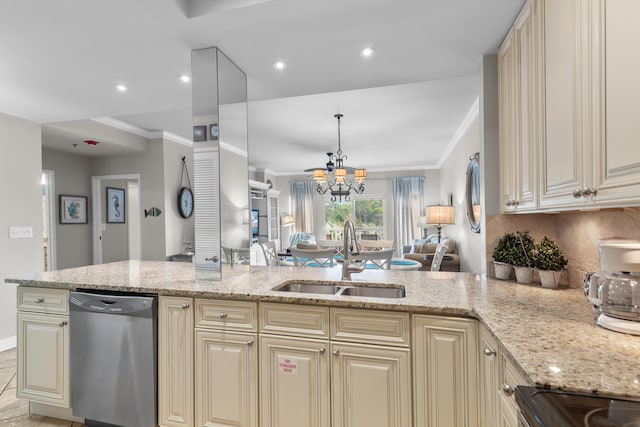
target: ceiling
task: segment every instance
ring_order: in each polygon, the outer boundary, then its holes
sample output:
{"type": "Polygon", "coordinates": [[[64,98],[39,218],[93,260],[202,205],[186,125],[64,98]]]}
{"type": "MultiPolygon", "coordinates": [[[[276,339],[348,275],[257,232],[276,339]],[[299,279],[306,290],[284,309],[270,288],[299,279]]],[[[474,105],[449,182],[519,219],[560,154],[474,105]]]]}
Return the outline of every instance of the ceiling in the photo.
{"type": "MultiPolygon", "coordinates": [[[[483,54],[495,52],[525,0],[158,0],[24,0],[0,4],[0,111],[50,125],[44,128],[43,145],[49,144],[48,132],[54,128],[56,144],[64,144],[64,122],[95,118],[114,118],[150,131],[164,130],[189,139],[191,135],[191,85],[180,82],[177,75],[190,72],[190,51],[216,45],[248,75],[250,164],[281,173],[291,173],[322,164],[327,151],[335,151],[338,136],[333,113],[343,113],[342,142],[350,164],[380,170],[436,167],[452,138],[479,95],[479,60],[483,54]],[[359,49],[372,45],[377,53],[371,58],[360,57],[359,49]],[[279,73],[271,66],[277,59],[287,62],[287,68],[279,73]],[[113,86],[126,83],[130,90],[119,94],[113,86]]],[[[93,139],[84,131],[68,131],[68,146],[82,138],[93,139]]]]}

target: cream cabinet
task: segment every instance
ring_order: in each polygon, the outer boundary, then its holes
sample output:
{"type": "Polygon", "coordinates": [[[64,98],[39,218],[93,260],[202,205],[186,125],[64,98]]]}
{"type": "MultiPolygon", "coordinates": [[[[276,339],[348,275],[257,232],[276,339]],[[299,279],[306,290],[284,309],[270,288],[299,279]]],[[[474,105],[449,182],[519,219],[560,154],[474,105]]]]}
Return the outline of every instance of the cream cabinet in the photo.
{"type": "Polygon", "coordinates": [[[261,385],[261,414],[262,426],[281,427],[321,426],[382,427],[392,426],[407,427],[412,425],[411,374],[409,340],[409,314],[403,313],[268,303],[261,303],[260,307],[261,385]]]}
{"type": "Polygon", "coordinates": [[[514,395],[516,385],[526,385],[527,383],[517,371],[514,366],[504,353],[500,352],[499,355],[500,388],[499,395],[499,426],[504,427],[518,427],[518,408],[514,395]]]}
{"type": "Polygon", "coordinates": [[[32,401],[68,408],[70,407],[69,328],[68,303],[69,294],[67,290],[24,287],[20,286],[17,293],[18,303],[17,328],[17,396],[32,401]]]}
{"type": "Polygon", "coordinates": [[[471,319],[424,315],[414,315],[413,320],[413,356],[414,376],[415,425],[436,427],[440,426],[463,427],[479,426],[478,392],[478,354],[477,321],[471,319]]]}
{"type": "Polygon", "coordinates": [[[159,373],[159,392],[158,407],[159,411],[158,420],[160,426],[169,427],[194,427],[194,366],[193,357],[194,351],[193,334],[194,316],[193,299],[184,297],[168,297],[160,296],[159,301],[158,353],[159,373]]]}
{"type": "Polygon", "coordinates": [[[479,332],[479,354],[480,384],[480,412],[481,425],[485,427],[490,427],[499,425],[499,380],[500,382],[499,373],[498,345],[495,339],[484,325],[480,325],[479,332]]]}
{"type": "Polygon", "coordinates": [[[539,86],[537,82],[539,78],[537,40],[539,33],[537,0],[529,0],[524,6],[513,27],[505,39],[498,52],[499,69],[500,121],[501,206],[504,212],[534,210],[537,206],[536,184],[537,174],[537,142],[538,134],[539,86]]]}
{"type": "Polygon", "coordinates": [[[195,299],[195,414],[196,426],[211,426],[258,427],[258,362],[257,337],[257,304],[253,302],[195,299]]]}

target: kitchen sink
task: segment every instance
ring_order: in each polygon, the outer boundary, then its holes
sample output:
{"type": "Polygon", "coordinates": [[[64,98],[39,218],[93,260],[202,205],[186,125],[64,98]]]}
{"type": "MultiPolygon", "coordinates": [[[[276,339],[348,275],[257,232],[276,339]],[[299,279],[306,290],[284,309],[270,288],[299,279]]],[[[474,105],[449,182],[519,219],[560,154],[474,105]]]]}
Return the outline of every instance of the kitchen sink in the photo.
{"type": "Polygon", "coordinates": [[[358,286],[356,287],[345,287],[340,294],[350,296],[374,297],[381,298],[402,298],[406,296],[405,287],[374,287],[358,286]]]}
{"type": "Polygon", "coordinates": [[[273,288],[274,291],[287,292],[307,293],[312,294],[355,296],[381,298],[404,298],[406,295],[405,287],[396,285],[384,284],[377,284],[369,286],[365,285],[360,285],[354,286],[347,282],[343,283],[317,283],[295,282],[286,282],[273,288]]]}
{"type": "Polygon", "coordinates": [[[329,284],[301,283],[285,283],[272,289],[276,291],[304,293],[323,294],[333,295],[337,293],[340,289],[340,287],[335,285],[329,284]]]}

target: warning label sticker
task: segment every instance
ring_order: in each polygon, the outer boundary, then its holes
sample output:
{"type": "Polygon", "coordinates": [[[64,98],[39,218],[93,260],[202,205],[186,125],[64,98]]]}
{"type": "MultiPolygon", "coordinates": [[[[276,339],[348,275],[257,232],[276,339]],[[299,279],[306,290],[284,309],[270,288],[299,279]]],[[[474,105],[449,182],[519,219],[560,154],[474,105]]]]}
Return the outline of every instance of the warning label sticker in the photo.
{"type": "Polygon", "coordinates": [[[283,373],[292,374],[297,374],[298,363],[297,359],[284,356],[278,356],[278,368],[279,372],[283,373]]]}

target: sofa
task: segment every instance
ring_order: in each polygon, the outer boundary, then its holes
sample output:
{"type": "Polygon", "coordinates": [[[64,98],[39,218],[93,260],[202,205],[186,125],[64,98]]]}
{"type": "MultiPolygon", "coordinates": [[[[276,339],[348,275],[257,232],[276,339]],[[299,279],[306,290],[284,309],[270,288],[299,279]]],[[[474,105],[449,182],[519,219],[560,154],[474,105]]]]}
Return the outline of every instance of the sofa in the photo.
{"type": "MultiPolygon", "coordinates": [[[[419,261],[422,265],[419,271],[430,271],[433,258],[437,244],[431,240],[426,241],[418,239],[411,245],[403,246],[403,257],[408,260],[419,261]]],[[[439,271],[460,272],[460,258],[454,241],[443,237],[442,242],[447,248],[439,271]]]]}

